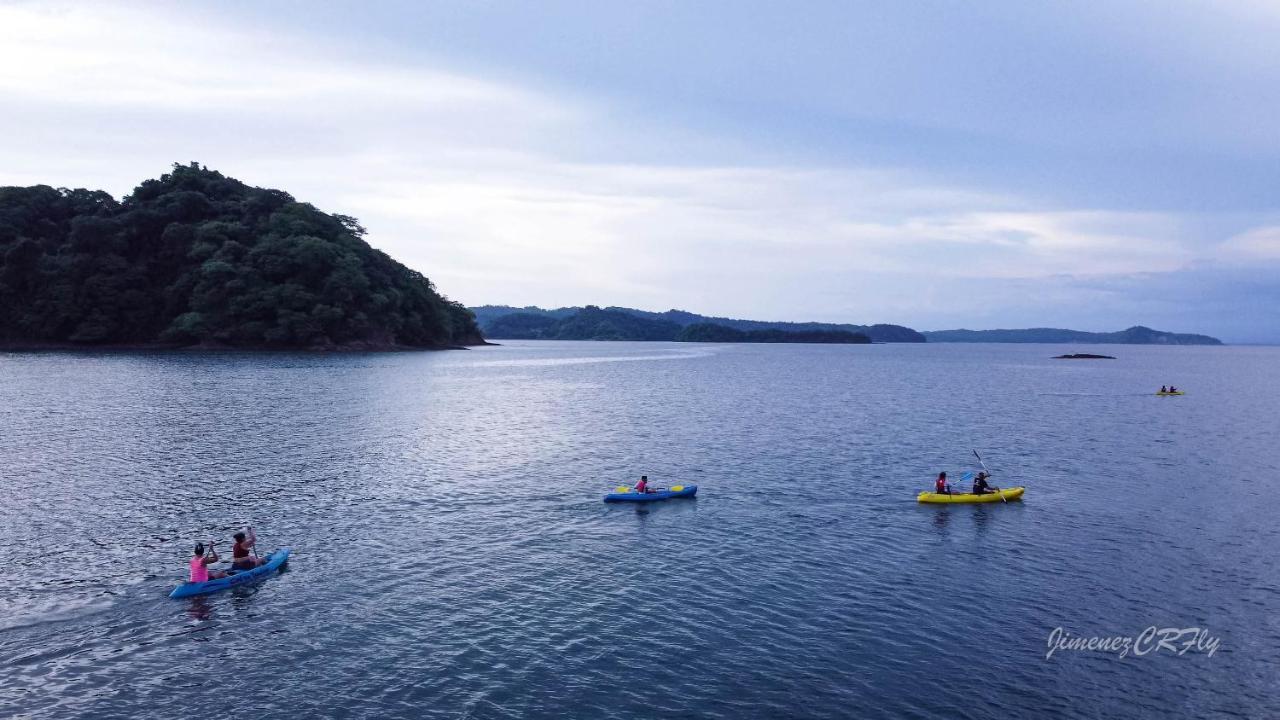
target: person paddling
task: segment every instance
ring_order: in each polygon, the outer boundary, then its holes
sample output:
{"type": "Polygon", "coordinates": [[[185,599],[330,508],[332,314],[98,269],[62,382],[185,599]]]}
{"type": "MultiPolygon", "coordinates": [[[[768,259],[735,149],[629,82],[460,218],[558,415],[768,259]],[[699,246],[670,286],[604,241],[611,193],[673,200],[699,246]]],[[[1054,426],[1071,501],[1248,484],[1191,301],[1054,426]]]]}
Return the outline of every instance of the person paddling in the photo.
{"type": "Polygon", "coordinates": [[[977,495],[994,493],[999,490],[987,484],[988,474],[980,471],[975,479],[973,484],[972,493],[977,495]]]}
{"type": "Polygon", "coordinates": [[[250,526],[247,537],[245,532],[238,532],[233,535],[234,539],[232,569],[240,571],[252,569],[267,562],[266,558],[250,557],[250,551],[254,548],[256,541],[256,535],[250,526]]]}
{"type": "Polygon", "coordinates": [[[651,492],[648,488],[648,484],[647,475],[642,475],[640,479],[634,488],[636,492],[640,493],[644,493],[651,492]]]}
{"type": "Polygon", "coordinates": [[[1162,386],[1159,392],[1163,394],[1169,392],[1169,391],[1166,386],[1162,386]]]}
{"type": "Polygon", "coordinates": [[[944,471],[939,473],[935,483],[935,493],[940,494],[951,494],[951,489],[946,480],[946,472],[944,471]]]}
{"type": "Polygon", "coordinates": [[[211,579],[226,577],[226,573],[220,570],[210,569],[209,565],[219,562],[219,558],[211,542],[208,554],[203,543],[197,542],[194,548],[193,556],[189,562],[190,582],[197,583],[207,582],[211,579]]]}

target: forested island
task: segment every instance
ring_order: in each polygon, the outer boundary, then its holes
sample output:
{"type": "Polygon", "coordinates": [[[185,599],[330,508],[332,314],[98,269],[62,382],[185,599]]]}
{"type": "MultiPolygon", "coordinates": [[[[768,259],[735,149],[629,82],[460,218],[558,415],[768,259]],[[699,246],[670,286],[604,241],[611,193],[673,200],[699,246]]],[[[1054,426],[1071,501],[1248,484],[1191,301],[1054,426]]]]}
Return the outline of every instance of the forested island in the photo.
{"type": "Polygon", "coordinates": [[[616,308],[603,309],[595,306],[587,306],[568,313],[550,313],[518,312],[499,316],[490,320],[486,334],[496,339],[619,340],[736,343],[833,343],[862,344],[872,342],[868,335],[840,330],[807,330],[787,331],[774,328],[743,330],[712,323],[697,323],[683,326],[670,320],[647,318],[616,308]]]}
{"type": "Polygon", "coordinates": [[[621,307],[569,307],[546,309],[534,306],[521,307],[486,305],[471,308],[484,335],[493,339],[626,340],[645,340],[733,342],[863,342],[859,336],[868,338],[870,342],[938,342],[1220,345],[1222,341],[1206,335],[1171,333],[1136,325],[1120,332],[1100,333],[1048,328],[1000,330],[956,330],[919,332],[903,326],[886,324],[858,325],[809,322],[769,322],[705,316],[681,310],[653,312],[621,307]]]}
{"type": "Polygon", "coordinates": [[[1134,326],[1122,331],[1103,333],[1050,328],[976,330],[964,330],[927,331],[923,334],[930,342],[1015,343],[1118,344],[1203,345],[1222,345],[1221,341],[1210,336],[1195,334],[1182,334],[1155,330],[1142,326],[1134,326]]]}
{"type": "Polygon", "coordinates": [[[711,323],[699,323],[684,327],[676,337],[676,341],[687,342],[743,343],[809,343],[832,344],[868,344],[872,342],[868,335],[840,330],[822,330],[788,331],[775,329],[741,330],[711,323]]]}
{"type": "Polygon", "coordinates": [[[356,218],[325,213],[279,190],[256,188],[193,163],[178,166],[158,179],[146,180],[120,202],[104,191],[48,187],[0,187],[0,347],[219,347],[253,349],[364,349],[439,348],[484,343],[472,312],[440,295],[427,278],[368,245],[356,218]]]}
{"type": "MultiPolygon", "coordinates": [[[[485,336],[496,339],[678,340],[682,331],[694,325],[708,325],[744,333],[740,336],[714,330],[719,337],[753,337],[757,339],[727,339],[714,342],[818,342],[861,343],[864,336],[867,342],[925,342],[924,336],[909,328],[897,325],[879,324],[869,326],[810,322],[769,322],[705,316],[679,310],[669,310],[661,313],[618,307],[601,308],[594,306],[561,308],[550,310],[533,307],[490,306],[471,307],[485,336]]],[[[704,335],[707,331],[698,330],[688,337],[704,335]]]]}

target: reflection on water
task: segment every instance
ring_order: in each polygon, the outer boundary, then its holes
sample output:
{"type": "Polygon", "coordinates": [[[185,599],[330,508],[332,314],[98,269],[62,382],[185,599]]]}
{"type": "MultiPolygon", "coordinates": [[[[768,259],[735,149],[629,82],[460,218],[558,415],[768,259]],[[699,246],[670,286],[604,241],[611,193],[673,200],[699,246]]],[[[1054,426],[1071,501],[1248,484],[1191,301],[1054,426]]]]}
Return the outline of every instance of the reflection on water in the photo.
{"type": "Polygon", "coordinates": [[[214,607],[210,602],[208,598],[201,596],[195,596],[188,600],[187,613],[190,618],[197,621],[206,621],[210,620],[213,614],[214,607]]]}
{"type": "Polygon", "coordinates": [[[1275,348],[1125,348],[1106,366],[1054,362],[1062,348],[1039,346],[792,346],[515,342],[463,352],[374,354],[0,354],[0,567],[0,716],[148,718],[210,707],[229,717],[718,718],[831,717],[1279,717],[1275,658],[1280,497],[1265,483],[1277,443],[1275,348]],[[262,551],[290,545],[292,568],[255,585],[183,601],[169,601],[196,540],[220,543],[247,524],[256,527],[262,551]],[[1224,643],[1217,655],[1120,661],[1077,652],[1044,659],[1045,638],[1054,626],[1082,635],[1131,634],[1151,625],[1208,627],[1224,643]],[[975,446],[1003,483],[1029,487],[1023,503],[924,507],[914,497],[939,473],[968,471],[975,446]],[[603,504],[603,493],[644,473],[664,484],[697,481],[698,498],[632,506],[603,504]],[[228,691],[245,668],[288,677],[263,693],[228,691]],[[1153,377],[1193,391],[1173,401],[1148,395],[1153,377]],[[1182,479],[1212,478],[1213,491],[1182,479]]]}
{"type": "Polygon", "coordinates": [[[670,350],[663,354],[611,354],[607,348],[601,355],[588,356],[543,358],[535,357],[471,362],[460,366],[473,368],[494,367],[549,367],[586,364],[650,361],[684,360],[708,357],[721,348],[716,347],[712,349],[696,350],[670,350]]]}
{"type": "Polygon", "coordinates": [[[933,524],[936,530],[940,532],[945,532],[951,516],[951,511],[948,506],[944,505],[935,508],[929,508],[933,513],[933,524]]]}

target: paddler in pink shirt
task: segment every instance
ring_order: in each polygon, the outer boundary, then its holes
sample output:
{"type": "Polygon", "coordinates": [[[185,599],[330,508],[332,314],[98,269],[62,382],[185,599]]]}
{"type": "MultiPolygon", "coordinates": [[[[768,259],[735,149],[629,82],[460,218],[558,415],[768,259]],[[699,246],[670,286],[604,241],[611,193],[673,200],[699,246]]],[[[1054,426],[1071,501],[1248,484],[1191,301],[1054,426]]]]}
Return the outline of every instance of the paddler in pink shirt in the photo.
{"type": "Polygon", "coordinates": [[[220,560],[211,543],[208,555],[205,551],[204,543],[196,543],[193,555],[189,563],[190,573],[190,582],[207,582],[208,580],[226,577],[226,573],[217,569],[211,570],[208,566],[220,560]]]}

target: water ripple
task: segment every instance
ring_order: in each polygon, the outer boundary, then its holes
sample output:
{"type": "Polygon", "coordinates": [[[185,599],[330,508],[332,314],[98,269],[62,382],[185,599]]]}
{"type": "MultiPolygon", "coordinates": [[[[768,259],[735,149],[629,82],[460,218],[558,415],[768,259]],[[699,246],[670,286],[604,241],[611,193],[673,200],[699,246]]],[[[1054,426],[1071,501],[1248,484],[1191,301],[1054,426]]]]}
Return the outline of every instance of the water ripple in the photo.
{"type": "Polygon", "coordinates": [[[1049,347],[880,346],[798,347],[519,342],[466,352],[377,355],[0,353],[0,450],[6,501],[0,513],[0,716],[130,718],[205,706],[234,717],[745,718],[1265,717],[1276,715],[1280,529],[1268,460],[1280,438],[1271,400],[1280,395],[1272,348],[1130,348],[1107,366],[1054,363],[1049,347]],[[167,600],[195,540],[226,539],[250,523],[265,544],[294,548],[288,570],[260,585],[187,601],[167,600]],[[1049,632],[1059,626],[1076,635],[1131,635],[1150,625],[1206,627],[1223,639],[1218,654],[1132,658],[1064,652],[1045,659],[1049,632]],[[1025,503],[930,508],[912,501],[937,470],[964,471],[973,446],[982,448],[999,484],[1027,484],[1025,503]],[[698,499],[639,507],[604,505],[601,493],[640,474],[701,486],[698,499]],[[1152,377],[1193,390],[1172,401],[1148,395],[1152,377]]]}

